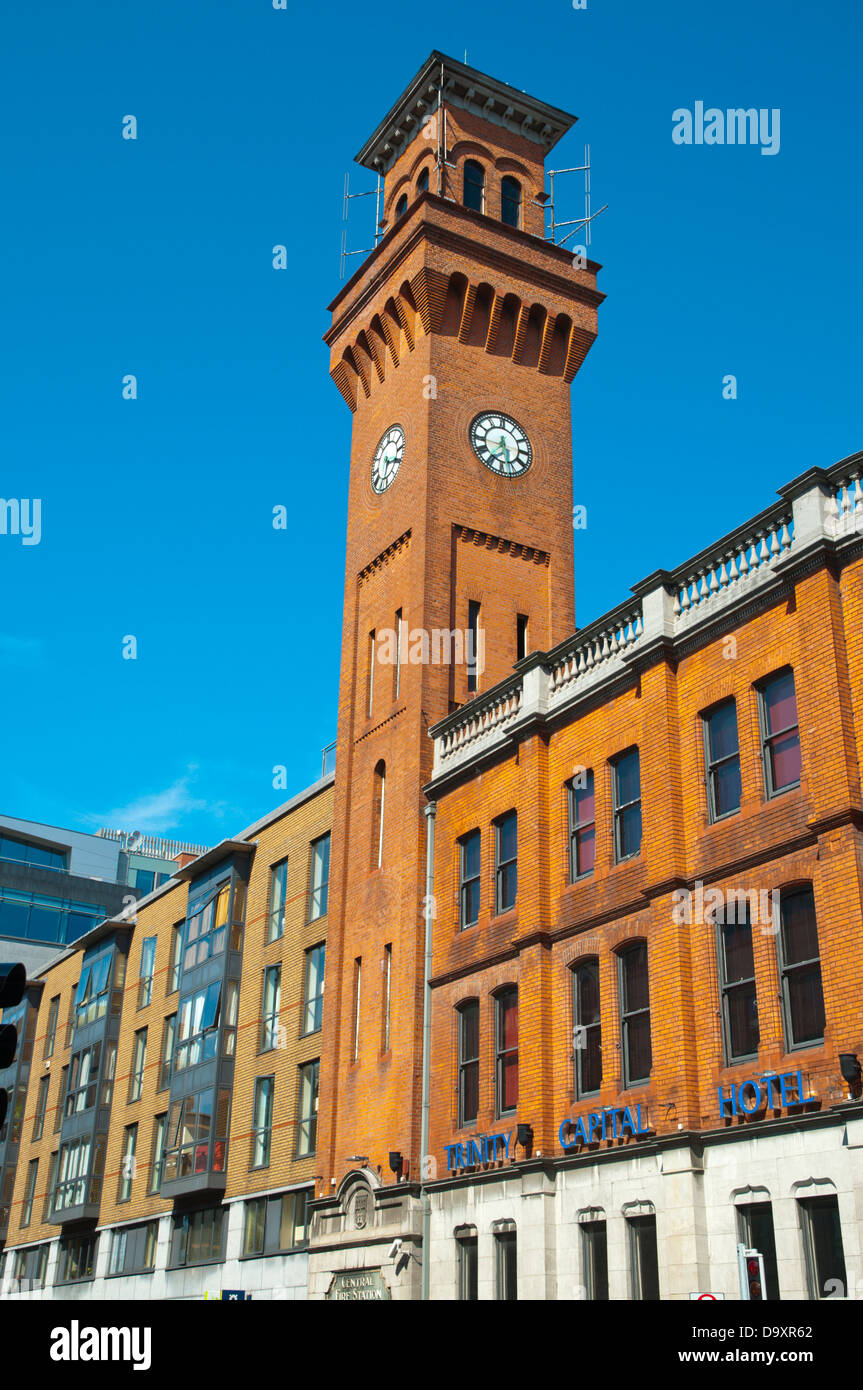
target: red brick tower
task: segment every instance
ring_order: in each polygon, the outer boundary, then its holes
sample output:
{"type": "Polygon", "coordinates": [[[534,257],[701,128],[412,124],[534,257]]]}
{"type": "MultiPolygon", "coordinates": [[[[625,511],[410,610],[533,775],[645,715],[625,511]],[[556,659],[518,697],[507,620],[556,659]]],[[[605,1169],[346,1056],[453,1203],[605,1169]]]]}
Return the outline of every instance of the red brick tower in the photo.
{"type": "Polygon", "coordinates": [[[574,629],[570,385],[597,332],[596,264],[575,269],[572,254],[544,240],[544,157],[575,118],[434,52],[358,154],[357,162],[383,176],[383,237],[330,307],[331,373],[353,415],[325,1016],[317,1155],[326,1193],[360,1155],[389,1182],[388,1151],[401,1150],[414,1178],[419,1172],[425,819],[422,787],[432,768],[428,726],[508,673],[520,654],[553,646],[574,629]],[[469,660],[473,628],[481,634],[475,671],[469,660]]]}

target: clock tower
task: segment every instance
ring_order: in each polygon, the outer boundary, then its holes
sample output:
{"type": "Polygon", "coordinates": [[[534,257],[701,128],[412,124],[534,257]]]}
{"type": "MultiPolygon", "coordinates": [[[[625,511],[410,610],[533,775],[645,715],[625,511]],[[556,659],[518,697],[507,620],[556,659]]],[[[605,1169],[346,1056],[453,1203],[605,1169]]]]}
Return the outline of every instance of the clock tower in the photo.
{"type": "MultiPolygon", "coordinates": [[[[545,155],[575,122],[567,113],[435,52],[428,59],[356,157],[383,181],[382,237],[331,305],[330,372],[353,416],[324,1022],[317,1143],[319,1199],[348,1191],[351,1170],[375,1191],[395,1182],[388,1155],[402,1154],[402,1179],[419,1180],[426,824],[422,787],[431,773],[430,725],[510,674],[520,656],[552,647],[574,631],[570,386],[597,333],[597,266],[545,240],[545,155]]],[[[318,1239],[341,1226],[334,1206],[331,1223],[317,1222],[318,1239]]]]}

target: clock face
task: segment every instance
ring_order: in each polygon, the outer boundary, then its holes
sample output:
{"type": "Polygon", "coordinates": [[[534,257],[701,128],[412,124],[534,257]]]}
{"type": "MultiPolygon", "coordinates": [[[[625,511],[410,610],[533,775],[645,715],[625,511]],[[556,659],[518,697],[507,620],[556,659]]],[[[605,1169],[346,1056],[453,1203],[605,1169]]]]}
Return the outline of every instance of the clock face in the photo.
{"type": "Polygon", "coordinates": [[[405,435],[401,425],[395,424],[388,429],[379,442],[375,451],[371,472],[372,486],[377,493],[383,493],[392,483],[399,469],[403,457],[405,445],[405,435]]]}
{"type": "Polygon", "coordinates": [[[479,459],[491,470],[503,476],[512,477],[519,476],[528,470],[532,461],[532,448],[526,433],[520,425],[508,415],[498,412],[484,412],[474,419],[470,428],[471,443],[479,459]]]}

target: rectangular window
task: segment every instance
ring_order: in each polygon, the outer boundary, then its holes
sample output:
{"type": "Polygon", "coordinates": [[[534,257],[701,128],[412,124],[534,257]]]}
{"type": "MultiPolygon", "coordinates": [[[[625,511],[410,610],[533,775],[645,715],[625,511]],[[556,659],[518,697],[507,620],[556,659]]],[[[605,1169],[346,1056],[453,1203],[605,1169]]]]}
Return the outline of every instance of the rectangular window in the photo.
{"type": "Polygon", "coordinates": [[[371,718],[373,713],[374,689],[375,662],[376,650],[376,633],[373,629],[369,634],[369,654],[368,677],[368,717],[371,718]]]}
{"type": "Polygon", "coordinates": [[[327,914],[330,852],[330,834],[328,833],[313,842],[311,846],[312,860],[310,904],[310,920],[314,920],[327,914]]]}
{"type": "Polygon", "coordinates": [[[69,1007],[66,1023],[66,1029],[64,1043],[64,1047],[69,1047],[71,1044],[75,1026],[75,1002],[80,982],[76,982],[73,986],[70,996],[69,1007]]]}
{"type": "Polygon", "coordinates": [[[247,1256],[276,1253],[303,1248],[308,1242],[306,1206],[310,1193],[309,1188],[248,1200],[245,1204],[242,1255],[247,1256]]]}
{"type": "Polygon", "coordinates": [[[360,1035],[362,966],[362,957],[356,957],[354,964],[354,1009],[353,1046],[352,1061],[358,1061],[360,1035]]]}
{"type": "Polygon", "coordinates": [[[177,1013],[166,1017],[164,1021],[162,1050],[158,1090],[168,1089],[170,1085],[173,1067],[176,1031],[177,1013]]]}
{"type": "Polygon", "coordinates": [[[118,1190],[118,1202],[122,1203],[130,1200],[133,1181],[136,1169],[136,1154],[138,1125],[136,1123],[125,1127],[124,1134],[118,1190]]]}
{"type": "Polygon", "coordinates": [[[265,969],[263,979],[262,1026],[260,1051],[267,1051],[277,1047],[279,1032],[281,981],[281,964],[276,964],[265,969]]]}
{"type": "Polygon", "coordinates": [[[528,616],[523,614],[518,614],[517,619],[516,642],[516,661],[522,660],[527,656],[528,648],[528,616]]]}
{"type": "Polygon", "coordinates": [[[517,1301],[517,1241],[516,1230],[495,1233],[495,1285],[496,1299],[504,1301],[517,1301]]]}
{"type": "Polygon", "coordinates": [[[660,1299],[655,1215],[645,1215],[626,1219],[629,1232],[630,1266],[632,1300],[655,1301],[660,1299]]]}
{"type": "Polygon", "coordinates": [[[746,1248],[758,1250],[764,1256],[765,1288],[762,1292],[766,1301],[779,1301],[780,1297],[772,1209],[771,1202],[753,1203],[738,1208],[741,1238],[746,1248]]]}
{"type": "Polygon", "coordinates": [[[383,1010],[382,1050],[385,1054],[390,1050],[391,1042],[390,1034],[391,1024],[391,997],[392,975],[392,944],[386,944],[384,948],[384,956],[383,965],[384,969],[383,1010]]]}
{"type": "Polygon", "coordinates": [[[75,997],[75,1026],[81,1028],[107,1014],[111,981],[111,969],[113,962],[113,952],[110,951],[83,966],[75,997]]]}
{"type": "Polygon", "coordinates": [[[463,1126],[476,1120],[478,1112],[479,1072],[479,1005],[477,1001],[471,1001],[461,1006],[458,1012],[459,1034],[459,1125],[463,1126]]]}
{"type": "Polygon", "coordinates": [[[109,1108],[112,1102],[113,1092],[113,1084],[116,1064],[117,1042],[113,1039],[109,1039],[105,1046],[100,1087],[99,1106],[104,1109],[109,1108]]]}
{"type": "Polygon", "coordinates": [[[316,1134],[318,1103],[319,1060],[315,1060],[301,1066],[299,1070],[298,1144],[297,1149],[297,1156],[302,1157],[314,1154],[316,1147],[316,1134]]]}
{"type": "Polygon", "coordinates": [[[847,1296],[848,1287],[837,1196],[832,1195],[799,1201],[803,1227],[809,1297],[814,1300],[828,1298],[840,1292],[840,1296],[847,1296]]]}
{"type": "Polygon", "coordinates": [[[138,1101],[142,1096],[144,1074],[146,1062],[147,1028],[135,1031],[132,1066],[128,1098],[130,1102],[138,1101]]]}
{"type": "Polygon", "coordinates": [[[587,1299],[593,1301],[608,1301],[609,1297],[606,1221],[591,1221],[580,1224],[584,1280],[587,1299]]]}
{"type": "Polygon", "coordinates": [[[283,1194],[281,1198],[276,1199],[279,1203],[279,1250],[286,1250],[303,1247],[308,1244],[308,1226],[307,1203],[312,1194],[312,1189],[302,1189],[283,1194]]]}
{"type": "Polygon", "coordinates": [[[225,1227],[224,1219],[225,1209],[220,1206],[175,1216],[172,1243],[170,1267],[182,1267],[218,1261],[223,1258],[223,1235],[225,1227]]]}
{"type": "Polygon", "coordinates": [[[459,841],[460,874],[460,928],[464,929],[476,924],[479,915],[480,899],[481,870],[480,866],[481,836],[479,830],[474,830],[459,841]]]}
{"type": "Polygon", "coordinates": [[[43,1058],[47,1059],[53,1056],[55,1044],[60,1002],[60,995],[51,999],[48,1016],[46,1038],[43,1058]]]}
{"type": "MultiPolygon", "coordinates": [[[[46,1243],[23,1250],[16,1250],[12,1274],[15,1292],[32,1292],[45,1287],[49,1248],[49,1244],[46,1243]]],[[[0,1279],[2,1279],[2,1267],[0,1267],[0,1279]]]]}
{"type": "Polygon", "coordinates": [[[398,700],[400,693],[400,676],[402,660],[403,624],[403,618],[402,609],[397,609],[395,616],[396,650],[396,657],[394,679],[394,700],[398,700]]]}
{"type": "Polygon", "coordinates": [[[60,1244],[56,1280],[57,1284],[85,1281],[93,1278],[95,1273],[95,1262],[97,1237],[93,1235],[71,1237],[61,1240],[60,1244]]]}
{"type": "Polygon", "coordinates": [[[111,1245],[107,1272],[109,1276],[151,1272],[155,1266],[155,1261],[158,1233],[158,1221],[151,1221],[139,1225],[122,1227],[111,1232],[111,1245]]]}
{"type": "Polygon", "coordinates": [[[599,976],[599,966],[596,958],[579,963],[573,970],[573,1010],[574,1024],[573,1039],[575,1096],[579,1098],[599,1092],[602,1080],[601,1029],[599,976]]]}
{"type": "Polygon", "coordinates": [[[39,1081],[32,1139],[36,1141],[42,1139],[50,1084],[50,1079],[49,1075],[43,1075],[39,1081]]]}
{"type": "Polygon", "coordinates": [[[221,995],[221,983],[216,981],[182,1000],[180,1004],[176,1051],[174,1062],[175,1073],[216,1057],[217,1052],[219,1018],[221,995]]]}
{"type": "Polygon", "coordinates": [[[594,774],[592,770],[584,770],[570,782],[569,791],[570,878],[573,882],[580,878],[593,873],[595,862],[595,813],[594,774]]]}
{"type": "Polygon", "coordinates": [[[243,1241],[243,1255],[247,1256],[263,1254],[264,1250],[266,1228],[267,1206],[267,1197],[245,1201],[243,1241]]]}
{"type": "Polygon", "coordinates": [[[468,610],[468,625],[466,658],[467,668],[467,690],[469,694],[477,692],[477,665],[480,604],[474,601],[469,601],[468,610]]]}
{"type": "Polygon", "coordinates": [[[784,671],[761,684],[758,689],[764,775],[766,796],[770,798],[800,785],[801,758],[795,686],[793,671],[784,671]]]}
{"type": "Polygon", "coordinates": [[[31,1220],[38,1173],[38,1159],[34,1159],[29,1162],[28,1167],[20,1223],[21,1229],[29,1226],[31,1220]]]}
{"type": "Polygon", "coordinates": [[[220,1172],[225,1170],[230,1106],[230,1092],[226,1090],[218,1092],[218,1107],[214,1115],[215,1094],[212,1088],[171,1102],[166,1127],[163,1172],[163,1183],[210,1171],[220,1172]]]}
{"type": "Polygon", "coordinates": [[[619,862],[640,854],[642,827],[639,749],[634,749],[612,761],[612,769],[614,800],[614,823],[615,861],[619,862]]]}
{"type": "Polygon", "coordinates": [[[496,998],[496,1087],[497,1115],[514,1114],[518,1101],[518,990],[513,987],[501,992],[496,998]]]}
{"type": "Polygon", "coordinates": [[[171,961],[168,979],[167,995],[176,992],[179,988],[182,969],[183,949],[184,922],[175,923],[172,929],[171,946],[171,961]]]}
{"type": "Polygon", "coordinates": [[[272,942],[284,936],[286,911],[288,860],[287,858],[271,868],[270,889],[270,899],[267,941],[272,942]]]}
{"type": "Polygon", "coordinates": [[[192,905],[186,922],[183,967],[187,971],[225,950],[227,942],[227,929],[230,891],[230,883],[226,882],[192,905]]]}
{"type": "Polygon", "coordinates": [[[499,915],[515,906],[517,891],[517,813],[513,810],[495,823],[496,893],[496,911],[499,915]]]}
{"type": "Polygon", "coordinates": [[[272,1130],[274,1076],[256,1078],[253,1106],[253,1122],[251,1166],[255,1168],[269,1166],[272,1130]]]}
{"type": "Polygon", "coordinates": [[[476,1301],[478,1297],[478,1246],[476,1234],[457,1237],[458,1279],[458,1299],[462,1301],[476,1301]]]}
{"type": "Polygon", "coordinates": [[[57,1211],[85,1204],[87,1200],[90,1165],[91,1141],[88,1136],[62,1145],[60,1150],[59,1167],[54,1206],[57,1211]]]}
{"type": "Polygon", "coordinates": [[[164,1113],[154,1118],[149,1188],[149,1195],[158,1194],[161,1190],[166,1123],[167,1115],[164,1113]]]}
{"type": "Polygon", "coordinates": [[[3,834],[0,837],[0,860],[64,872],[67,866],[67,852],[51,849],[47,846],[3,834]]]}
{"type": "Polygon", "coordinates": [[[325,967],[325,945],[321,943],[305,951],[305,967],[303,1021],[303,1035],[310,1034],[319,1031],[322,1025],[325,967]]]}
{"type": "Polygon", "coordinates": [[[143,941],[139,977],[138,1004],[139,1009],[149,1005],[152,998],[153,979],[155,966],[156,937],[152,936],[143,941]]]}
{"type": "Polygon", "coordinates": [[[58,1169],[59,1151],[54,1151],[51,1155],[50,1159],[48,1184],[46,1189],[42,1215],[43,1223],[48,1222],[54,1205],[55,1188],[58,1169]]]}
{"type": "Polygon", "coordinates": [[[739,811],[741,801],[741,779],[736,704],[734,699],[729,699],[702,716],[703,724],[709,816],[712,822],[739,811]]]}
{"type": "Polygon", "coordinates": [[[824,1036],[825,1017],[817,926],[813,893],[811,889],[804,889],[781,896],[781,928],[777,938],[786,1044],[788,1050],[821,1042],[824,1036]]]}
{"type": "Polygon", "coordinates": [[[622,1048],[624,1067],[624,1088],[648,1080],[652,1064],[647,949],[646,942],[637,942],[620,953],[619,960],[619,984],[621,1007],[622,1048]]]}
{"type": "Polygon", "coordinates": [[[72,1056],[68,1076],[68,1084],[65,1101],[65,1115],[69,1116],[82,1112],[95,1106],[101,1056],[101,1043],[98,1042],[72,1056]]]}
{"type": "Polygon", "coordinates": [[[748,910],[735,903],[717,914],[717,940],[723,1028],[726,1061],[730,1064],[757,1055],[759,1040],[758,1014],[751,925],[748,910]]]}
{"type": "Polygon", "coordinates": [[[69,1065],[67,1064],[61,1069],[61,1079],[57,1105],[55,1109],[54,1128],[54,1133],[59,1133],[61,1129],[65,1106],[65,1100],[68,1083],[69,1065]]]}

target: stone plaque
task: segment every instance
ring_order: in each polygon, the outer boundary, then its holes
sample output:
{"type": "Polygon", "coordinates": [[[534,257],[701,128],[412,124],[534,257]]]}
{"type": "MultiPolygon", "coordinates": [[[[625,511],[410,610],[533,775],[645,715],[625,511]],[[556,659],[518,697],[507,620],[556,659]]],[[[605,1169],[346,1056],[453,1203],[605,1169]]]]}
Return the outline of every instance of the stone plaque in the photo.
{"type": "Polygon", "coordinates": [[[358,1270],[336,1272],[326,1297],[330,1300],[356,1301],[389,1300],[391,1295],[379,1269],[358,1270]]]}

